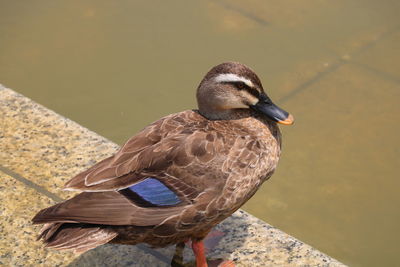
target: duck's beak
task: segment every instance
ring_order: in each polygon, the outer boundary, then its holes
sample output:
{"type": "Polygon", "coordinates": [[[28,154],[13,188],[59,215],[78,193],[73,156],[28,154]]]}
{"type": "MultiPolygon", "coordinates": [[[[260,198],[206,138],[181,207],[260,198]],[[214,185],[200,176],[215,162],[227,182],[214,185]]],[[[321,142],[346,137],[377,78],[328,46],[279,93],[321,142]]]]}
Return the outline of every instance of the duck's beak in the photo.
{"type": "Polygon", "coordinates": [[[293,124],[294,120],[293,116],[284,110],[275,105],[267,95],[263,94],[260,97],[258,102],[254,105],[250,106],[250,107],[258,112],[263,114],[265,115],[272,120],[277,122],[278,123],[286,125],[290,125],[293,124]]]}

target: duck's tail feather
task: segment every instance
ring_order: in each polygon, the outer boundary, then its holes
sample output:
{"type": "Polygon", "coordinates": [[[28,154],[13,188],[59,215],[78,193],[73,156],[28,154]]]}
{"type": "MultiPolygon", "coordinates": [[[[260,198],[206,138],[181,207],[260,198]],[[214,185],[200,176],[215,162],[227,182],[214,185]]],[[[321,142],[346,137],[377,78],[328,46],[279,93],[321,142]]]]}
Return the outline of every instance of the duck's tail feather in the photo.
{"type": "Polygon", "coordinates": [[[79,253],[82,253],[108,242],[115,238],[118,234],[111,228],[107,228],[95,225],[80,224],[74,223],[46,223],[41,230],[37,240],[42,239],[46,245],[46,247],[50,247],[56,249],[65,249],[72,250],[79,253]]]}

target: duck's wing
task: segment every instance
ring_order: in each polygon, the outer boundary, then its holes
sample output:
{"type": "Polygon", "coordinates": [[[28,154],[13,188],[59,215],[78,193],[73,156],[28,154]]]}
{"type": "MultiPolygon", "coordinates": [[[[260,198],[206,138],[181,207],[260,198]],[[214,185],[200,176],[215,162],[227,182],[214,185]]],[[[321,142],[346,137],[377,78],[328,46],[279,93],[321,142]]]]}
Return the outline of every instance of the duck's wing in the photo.
{"type": "Polygon", "coordinates": [[[152,207],[141,206],[119,192],[112,191],[106,192],[84,192],[66,201],[42,210],[32,219],[33,223],[80,223],[104,225],[126,225],[145,226],[156,225],[174,214],[179,213],[182,209],[182,205],[165,207],[153,205],[152,207]]]}
{"type": "Polygon", "coordinates": [[[84,192],[64,202],[41,211],[33,219],[34,223],[65,222],[116,225],[129,225],[146,226],[160,224],[163,220],[181,213],[196,201],[197,197],[204,194],[204,188],[208,187],[202,183],[202,177],[197,176],[199,172],[204,171],[208,161],[217,155],[218,142],[212,147],[207,140],[207,133],[199,131],[199,127],[190,128],[190,119],[181,116],[191,116],[184,113],[167,117],[151,125],[129,140],[117,154],[100,162],[88,170],[74,177],[67,185],[67,189],[80,190],[84,192]]]}
{"type": "Polygon", "coordinates": [[[182,141],[189,134],[185,133],[181,133],[185,128],[190,131],[189,127],[182,125],[184,121],[190,119],[190,112],[182,112],[165,117],[148,126],[136,135],[129,139],[116,154],[99,162],[90,168],[80,173],[67,182],[64,190],[93,192],[98,191],[113,191],[125,188],[144,179],[150,175],[158,175],[160,179],[169,179],[165,176],[162,172],[172,164],[172,157],[176,158],[180,156],[179,146],[182,141]]]}

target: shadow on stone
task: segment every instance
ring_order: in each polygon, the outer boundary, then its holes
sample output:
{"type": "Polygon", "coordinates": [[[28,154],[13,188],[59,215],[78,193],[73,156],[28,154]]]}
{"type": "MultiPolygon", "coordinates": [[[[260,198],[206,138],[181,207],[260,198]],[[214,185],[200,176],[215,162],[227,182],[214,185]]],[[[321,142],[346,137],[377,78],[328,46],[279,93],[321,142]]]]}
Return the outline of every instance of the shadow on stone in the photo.
{"type": "MultiPolygon", "coordinates": [[[[175,252],[175,245],[160,249],[154,249],[142,244],[134,246],[124,245],[107,244],[91,250],[81,255],[67,266],[70,267],[114,266],[171,266],[171,261],[175,252]]],[[[218,237],[216,242],[209,242],[211,247],[206,257],[211,261],[215,261],[218,259],[229,259],[234,260],[230,256],[233,252],[239,250],[249,236],[247,229],[247,225],[246,218],[235,213],[229,218],[215,228],[217,231],[221,231],[223,235],[219,241],[218,237]]],[[[183,253],[184,257],[184,264],[180,265],[186,267],[195,266],[193,253],[190,247],[186,245],[183,253]]]]}
{"type": "Polygon", "coordinates": [[[106,245],[101,246],[84,253],[67,266],[70,267],[81,267],[104,266],[164,266],[162,267],[169,266],[169,260],[174,252],[174,247],[172,246],[162,249],[152,249],[142,245],[131,246],[127,245],[106,244],[106,245]]]}

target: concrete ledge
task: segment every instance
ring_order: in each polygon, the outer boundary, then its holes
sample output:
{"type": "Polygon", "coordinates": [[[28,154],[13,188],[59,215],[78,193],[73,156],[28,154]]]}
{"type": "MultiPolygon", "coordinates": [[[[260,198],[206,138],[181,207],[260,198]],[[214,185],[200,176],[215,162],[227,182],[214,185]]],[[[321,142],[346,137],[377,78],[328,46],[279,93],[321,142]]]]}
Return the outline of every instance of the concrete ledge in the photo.
{"type": "MultiPolygon", "coordinates": [[[[112,245],[102,246],[81,255],[77,255],[69,252],[45,249],[40,242],[35,241],[37,232],[40,227],[31,225],[30,220],[37,211],[72,195],[75,193],[60,191],[63,184],[75,174],[87,168],[96,162],[112,154],[118,149],[117,145],[70,120],[65,118],[21,95],[0,85],[0,195],[1,199],[0,210],[2,217],[0,232],[2,238],[0,242],[0,265],[7,266],[168,266],[174,251],[173,247],[155,250],[143,245],[134,246],[112,245]]],[[[344,266],[343,264],[243,211],[241,209],[216,228],[226,234],[215,249],[208,254],[208,258],[222,258],[234,260],[238,266],[344,266]]],[[[190,249],[185,249],[185,262],[194,261],[190,249]]]]}

